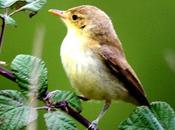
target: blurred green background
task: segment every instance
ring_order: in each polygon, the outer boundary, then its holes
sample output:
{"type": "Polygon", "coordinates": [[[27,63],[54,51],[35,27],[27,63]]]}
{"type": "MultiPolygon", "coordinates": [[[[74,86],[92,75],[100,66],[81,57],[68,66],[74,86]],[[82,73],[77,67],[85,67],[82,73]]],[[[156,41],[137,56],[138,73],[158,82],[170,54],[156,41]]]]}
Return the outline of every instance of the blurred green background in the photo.
{"type": "MultiPolygon", "coordinates": [[[[44,60],[48,68],[49,74],[48,76],[49,80],[49,90],[61,89],[74,91],[71,87],[60,62],[59,49],[61,43],[66,33],[66,28],[62,22],[56,17],[48,13],[47,10],[51,8],[56,8],[62,10],[64,10],[77,5],[88,4],[94,5],[105,11],[111,18],[124,47],[128,60],[135,70],[143,84],[148,97],[151,102],[160,100],[168,102],[175,109],[175,5],[175,0],[147,0],[143,1],[139,0],[95,0],[59,0],[48,0],[47,5],[42,8],[38,14],[31,19],[29,19],[27,15],[22,12],[15,15],[14,17],[17,22],[17,27],[8,26],[6,29],[3,48],[0,56],[0,60],[3,60],[10,64],[10,63],[15,56],[22,53],[25,54],[32,54],[33,41],[36,34],[36,29],[41,27],[45,28],[42,59],[44,60]]],[[[113,103],[111,107],[99,124],[99,128],[102,130],[115,130],[120,122],[127,118],[129,114],[134,110],[135,106],[118,101],[113,103]]],[[[83,103],[83,110],[82,114],[90,120],[95,119],[104,103],[91,101],[83,103]]],[[[0,76],[0,89],[16,89],[16,84],[0,76]]],[[[43,119],[39,120],[38,130],[45,130],[46,128],[43,119]]],[[[86,129],[77,123],[80,130],[86,129]]],[[[40,51],[42,48],[38,48],[40,51]]]]}

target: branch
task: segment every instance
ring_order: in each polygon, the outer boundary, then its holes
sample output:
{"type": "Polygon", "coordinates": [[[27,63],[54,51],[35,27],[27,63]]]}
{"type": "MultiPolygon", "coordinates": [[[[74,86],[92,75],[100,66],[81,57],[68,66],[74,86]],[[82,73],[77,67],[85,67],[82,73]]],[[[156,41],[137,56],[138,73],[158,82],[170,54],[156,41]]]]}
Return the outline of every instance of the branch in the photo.
{"type": "Polygon", "coordinates": [[[12,73],[12,72],[9,71],[1,67],[0,68],[0,75],[1,75],[9,79],[14,82],[16,82],[16,79],[12,73]]]}
{"type": "MultiPolygon", "coordinates": [[[[43,98],[43,102],[45,103],[47,107],[51,109],[51,110],[56,108],[60,109],[66,113],[71,116],[76,120],[81,123],[81,124],[87,128],[89,129],[87,130],[95,130],[91,128],[89,128],[89,127],[91,123],[90,121],[89,121],[78,112],[71,108],[67,102],[65,101],[61,101],[55,104],[53,104],[51,103],[49,98],[50,98],[48,95],[49,92],[47,91],[45,96],[47,97],[43,98]]],[[[100,129],[95,129],[98,130],[100,129]]]]}
{"type": "Polygon", "coordinates": [[[5,30],[5,18],[1,17],[0,17],[2,20],[1,30],[0,37],[0,48],[1,50],[3,39],[3,38],[5,30]]]}
{"type": "MultiPolygon", "coordinates": [[[[66,101],[62,101],[58,103],[57,103],[55,107],[61,109],[62,110],[73,117],[75,119],[87,128],[88,128],[90,129],[87,130],[94,130],[88,127],[90,126],[91,122],[90,122],[80,114],[70,107],[66,101]]],[[[100,130],[98,129],[97,129],[95,130],[100,130]]]]}

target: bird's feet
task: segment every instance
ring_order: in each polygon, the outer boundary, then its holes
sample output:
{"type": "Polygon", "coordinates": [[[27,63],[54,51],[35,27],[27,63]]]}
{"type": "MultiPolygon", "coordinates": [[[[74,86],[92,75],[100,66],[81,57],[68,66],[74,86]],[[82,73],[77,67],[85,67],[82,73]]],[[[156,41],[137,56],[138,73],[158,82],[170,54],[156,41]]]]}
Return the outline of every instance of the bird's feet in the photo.
{"type": "Polygon", "coordinates": [[[95,121],[91,121],[93,122],[89,125],[88,130],[97,130],[98,121],[97,120],[93,120],[95,121]]]}

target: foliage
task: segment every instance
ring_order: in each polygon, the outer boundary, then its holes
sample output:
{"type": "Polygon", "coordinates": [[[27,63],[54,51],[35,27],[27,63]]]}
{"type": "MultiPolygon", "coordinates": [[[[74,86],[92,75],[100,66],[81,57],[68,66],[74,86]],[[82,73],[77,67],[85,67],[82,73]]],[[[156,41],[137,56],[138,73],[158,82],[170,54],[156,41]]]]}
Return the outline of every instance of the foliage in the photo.
{"type": "Polygon", "coordinates": [[[119,129],[124,130],[139,130],[137,129],[146,130],[174,130],[175,128],[175,113],[171,107],[170,106],[170,105],[164,102],[155,102],[151,103],[151,109],[148,108],[143,106],[136,108],[136,110],[132,113],[131,114],[128,119],[124,121],[120,124],[119,129]]]}
{"type": "Polygon", "coordinates": [[[49,103],[50,101],[52,104],[56,104],[58,102],[65,101],[74,109],[78,112],[81,112],[82,110],[81,103],[79,99],[74,92],[65,91],[57,90],[56,91],[50,92],[50,96],[51,95],[49,99],[49,103]]]}
{"type": "Polygon", "coordinates": [[[72,121],[70,117],[61,111],[57,110],[59,111],[53,112],[49,112],[45,114],[44,115],[45,121],[48,128],[48,130],[76,130],[76,126],[74,122],[72,121]]]}
{"type": "MultiPolygon", "coordinates": [[[[19,55],[12,61],[11,68],[14,76],[15,76],[17,84],[19,85],[21,89],[20,91],[14,90],[1,90],[0,93],[0,129],[5,130],[17,130],[27,125],[31,122],[37,119],[37,107],[33,107],[28,103],[34,101],[32,100],[30,102],[30,92],[35,92],[34,97],[35,99],[35,95],[39,95],[39,98],[42,99],[44,98],[48,86],[47,79],[47,69],[44,62],[40,59],[29,55],[19,55]],[[32,74],[34,70],[34,75],[32,75],[32,74]]],[[[49,130],[62,130],[62,128],[71,130],[75,130],[76,126],[72,119],[66,115],[63,111],[56,109],[52,112],[48,111],[50,112],[44,114],[44,119],[45,117],[46,124],[49,130]]],[[[66,101],[70,106],[71,107],[79,112],[81,111],[81,104],[79,98],[72,92],[57,90],[58,91],[50,92],[47,96],[49,97],[46,99],[47,105],[42,109],[46,109],[48,110],[52,109],[52,106],[63,101],[66,101]]]]}
{"type": "Polygon", "coordinates": [[[1,90],[0,93],[0,129],[3,130],[17,130],[24,127],[25,126],[32,122],[32,121],[36,120],[37,116],[37,114],[36,109],[31,107],[28,103],[27,99],[21,92],[14,90],[1,90]]]}
{"type": "Polygon", "coordinates": [[[48,0],[0,0],[0,8],[5,9],[4,13],[0,14],[0,17],[4,19],[5,19],[6,22],[4,23],[11,25],[15,25],[16,22],[11,16],[18,12],[22,11],[29,12],[29,16],[31,17],[37,13],[43,6],[47,1],[48,0]]]}
{"type": "Polygon", "coordinates": [[[12,70],[13,73],[16,78],[16,81],[22,90],[25,91],[35,93],[39,95],[40,98],[47,90],[48,84],[47,73],[48,75],[47,69],[44,62],[42,61],[38,58],[28,55],[18,55],[12,62],[11,66],[12,70]]]}

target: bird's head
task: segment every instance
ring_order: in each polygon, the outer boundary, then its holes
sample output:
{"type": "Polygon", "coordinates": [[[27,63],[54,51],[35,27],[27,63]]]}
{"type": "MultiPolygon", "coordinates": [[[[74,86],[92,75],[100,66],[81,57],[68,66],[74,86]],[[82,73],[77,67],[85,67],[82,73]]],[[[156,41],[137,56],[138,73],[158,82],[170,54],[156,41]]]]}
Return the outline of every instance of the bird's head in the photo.
{"type": "Polygon", "coordinates": [[[50,9],[49,12],[60,17],[66,25],[68,29],[69,30],[73,30],[80,33],[81,34],[85,34],[91,36],[96,37],[113,33],[114,35],[115,33],[110,18],[104,12],[98,8],[94,6],[86,5],[81,5],[83,6],[79,6],[72,8],[71,8],[65,11],[61,11],[56,9],[50,9]]]}

